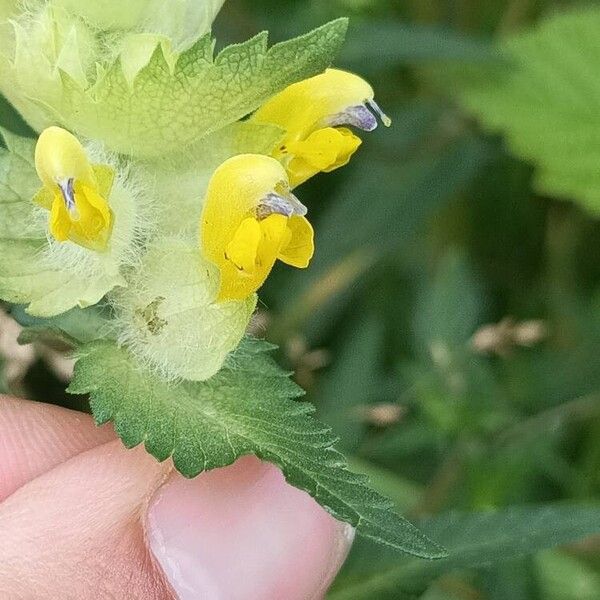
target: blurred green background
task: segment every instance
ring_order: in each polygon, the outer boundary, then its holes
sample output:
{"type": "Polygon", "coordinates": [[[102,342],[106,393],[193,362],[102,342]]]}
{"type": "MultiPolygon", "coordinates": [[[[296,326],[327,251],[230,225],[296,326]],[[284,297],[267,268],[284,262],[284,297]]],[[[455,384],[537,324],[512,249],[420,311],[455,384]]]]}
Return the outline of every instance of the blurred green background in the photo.
{"type": "MultiPolygon", "coordinates": [[[[244,39],[265,28],[275,42],[344,14],[352,17],[348,41],[337,65],[363,74],[375,88],[378,102],[394,120],[393,128],[368,135],[350,167],[309,181],[298,193],[311,212],[317,235],[317,255],[307,272],[278,267],[264,288],[254,330],[280,345],[280,362],[292,368],[322,418],[334,428],[355,468],[364,471],[413,519],[457,509],[465,511],[547,502],[595,502],[600,496],[600,225],[575,204],[538,195],[531,186],[534,167],[510,154],[501,137],[484,134],[473,117],[459,107],[431,73],[495,61],[492,40],[535,24],[542,17],[582,3],[546,0],[228,0],[215,26],[219,45],[244,39]]],[[[600,598],[600,537],[579,544],[514,558],[508,543],[501,560],[475,570],[448,565],[411,585],[414,568],[360,539],[331,593],[332,598],[510,599],[591,600],[600,598]],[[388,575],[403,568],[402,578],[388,575]]],[[[85,399],[65,398],[55,357],[29,355],[22,370],[0,378],[1,388],[42,400],[85,409],[85,399]]],[[[22,132],[27,130],[5,103],[0,103],[1,125],[22,132]]],[[[477,529],[480,538],[500,537],[510,525],[477,529]]]]}

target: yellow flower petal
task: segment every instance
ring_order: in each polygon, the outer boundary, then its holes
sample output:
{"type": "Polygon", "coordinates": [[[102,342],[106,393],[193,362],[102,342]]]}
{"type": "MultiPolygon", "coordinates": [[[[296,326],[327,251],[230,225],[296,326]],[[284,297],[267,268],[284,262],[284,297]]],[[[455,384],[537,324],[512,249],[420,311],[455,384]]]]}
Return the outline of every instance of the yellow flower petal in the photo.
{"type": "Polygon", "coordinates": [[[55,239],[62,242],[68,240],[95,251],[102,251],[106,249],[113,225],[113,216],[106,199],[110,193],[113,184],[114,172],[110,167],[102,165],[91,165],[81,144],[72,134],[58,127],[50,127],[42,132],[37,143],[35,153],[35,164],[37,172],[44,186],[34,197],[34,201],[51,211],[50,230],[55,239]]]}
{"type": "Polygon", "coordinates": [[[96,251],[102,251],[106,249],[112,228],[112,214],[105,201],[96,191],[82,184],[75,183],[75,201],[79,218],[71,223],[71,232],[69,238],[80,245],[96,251]]]}
{"type": "Polygon", "coordinates": [[[244,299],[258,290],[265,281],[278,257],[286,257],[291,265],[296,263],[306,266],[312,255],[312,229],[306,220],[298,215],[306,210],[296,198],[290,195],[287,174],[279,162],[272,158],[260,155],[240,155],[227,160],[216,170],[209,184],[201,218],[200,233],[201,245],[204,256],[219,268],[221,279],[217,301],[244,299]]]}
{"type": "Polygon", "coordinates": [[[360,105],[373,100],[374,92],[371,86],[357,75],[337,69],[328,69],[324,73],[292,85],[275,96],[256,111],[252,119],[258,122],[275,124],[288,132],[282,144],[287,144],[291,141],[306,139],[311,132],[320,127],[322,120],[345,111],[348,107],[360,105]]]}
{"type": "Polygon", "coordinates": [[[250,275],[255,272],[258,249],[262,236],[261,228],[257,219],[250,217],[243,220],[230,243],[227,244],[225,254],[227,259],[231,261],[238,269],[250,275]]]}
{"type": "Polygon", "coordinates": [[[296,187],[319,172],[329,172],[346,165],[363,142],[347,128],[336,128],[328,127],[316,131],[309,135],[305,141],[292,141],[287,146],[287,151],[294,156],[287,165],[291,186],[296,187]]]}
{"type": "MultiPolygon", "coordinates": [[[[221,266],[221,280],[218,301],[233,300],[240,300],[246,298],[261,287],[271,271],[282,247],[289,242],[291,234],[287,226],[287,217],[276,214],[268,217],[260,222],[254,219],[247,219],[246,221],[254,220],[259,228],[260,238],[257,246],[252,270],[240,269],[233,260],[229,260],[221,266]]],[[[255,231],[254,227],[242,226],[249,237],[247,248],[254,242],[255,231]]],[[[244,260],[248,259],[250,255],[244,255],[244,260]]]]}
{"type": "Polygon", "coordinates": [[[35,164],[38,175],[45,187],[51,190],[55,189],[58,181],[73,179],[94,187],[96,186],[95,176],[84,149],[76,137],[64,129],[54,126],[46,129],[40,134],[35,151],[35,164]]]}
{"type": "Polygon", "coordinates": [[[291,234],[289,243],[284,245],[277,258],[288,265],[298,268],[307,268],[314,254],[314,232],[312,226],[305,217],[297,216],[292,216],[287,223],[288,230],[291,234]]]}
{"type": "Polygon", "coordinates": [[[59,192],[55,197],[52,203],[50,219],[50,232],[57,241],[65,241],[68,239],[71,228],[71,222],[62,197],[59,192]]]}
{"type": "MultiPolygon", "coordinates": [[[[282,248],[288,244],[291,238],[291,233],[288,229],[288,217],[278,214],[274,214],[259,222],[262,236],[257,255],[257,265],[260,271],[267,269],[270,271],[282,248]]],[[[268,271],[263,280],[267,278],[268,271]]]]}
{"type": "Polygon", "coordinates": [[[226,161],[217,168],[209,184],[201,218],[201,238],[204,254],[210,261],[219,266],[226,262],[224,252],[227,245],[233,238],[238,228],[244,219],[253,215],[259,202],[279,185],[288,183],[287,174],[279,162],[267,156],[246,154],[236,156],[226,161]]]}
{"type": "Polygon", "coordinates": [[[276,125],[285,130],[285,134],[279,145],[273,150],[272,155],[283,163],[288,172],[292,189],[319,172],[329,172],[347,164],[360,145],[361,140],[343,125],[353,126],[365,131],[373,131],[377,126],[377,116],[388,126],[392,123],[375,103],[373,89],[365,80],[351,73],[335,69],[328,69],[322,74],[289,86],[258,109],[252,117],[254,121],[276,125]]]}

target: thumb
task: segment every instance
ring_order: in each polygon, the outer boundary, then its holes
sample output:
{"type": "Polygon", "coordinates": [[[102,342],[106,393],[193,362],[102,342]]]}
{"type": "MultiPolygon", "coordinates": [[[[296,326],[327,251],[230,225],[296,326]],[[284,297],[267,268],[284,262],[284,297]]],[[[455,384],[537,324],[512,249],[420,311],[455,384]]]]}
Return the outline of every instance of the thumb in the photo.
{"type": "Polygon", "coordinates": [[[334,520],[306,494],[288,485],[277,468],[247,456],[231,466],[202,474],[193,481],[184,480],[167,465],[159,465],[140,448],[127,452],[117,440],[83,451],[24,484],[0,505],[0,587],[7,598],[34,599],[58,597],[77,600],[110,598],[147,599],[187,598],[220,599],[304,599],[321,597],[343,561],[350,544],[352,530],[334,520]]]}
{"type": "Polygon", "coordinates": [[[155,496],[148,512],[147,531],[151,549],[171,584],[182,600],[202,598],[229,599],[302,599],[317,598],[323,595],[344,561],[352,539],[353,529],[334,520],[307,494],[288,485],[278,469],[253,457],[244,457],[230,467],[206,473],[191,482],[176,474],[155,496]]]}

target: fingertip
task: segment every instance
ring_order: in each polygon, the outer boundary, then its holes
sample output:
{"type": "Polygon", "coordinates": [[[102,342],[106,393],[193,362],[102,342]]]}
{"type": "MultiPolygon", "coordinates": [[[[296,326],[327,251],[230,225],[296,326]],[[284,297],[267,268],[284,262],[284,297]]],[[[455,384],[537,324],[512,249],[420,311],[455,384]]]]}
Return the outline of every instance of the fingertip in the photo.
{"type": "Polygon", "coordinates": [[[89,415],[56,406],[0,395],[0,502],[29,481],[80,453],[115,439],[114,431],[111,426],[97,427],[89,415]]]}
{"type": "Polygon", "coordinates": [[[126,450],[120,441],[113,441],[77,455],[26,484],[0,504],[0,580],[3,593],[9,598],[62,598],[67,589],[69,598],[127,598],[131,600],[165,600],[172,597],[169,588],[149,552],[141,524],[148,500],[165,479],[171,466],[157,463],[142,447],[126,450]]]}
{"type": "Polygon", "coordinates": [[[244,457],[231,466],[204,473],[191,482],[175,473],[150,502],[146,523],[146,532],[150,548],[165,576],[181,600],[194,598],[243,600],[252,598],[300,600],[322,597],[344,561],[353,539],[352,528],[333,519],[307,494],[289,485],[276,467],[252,457],[244,457]]]}

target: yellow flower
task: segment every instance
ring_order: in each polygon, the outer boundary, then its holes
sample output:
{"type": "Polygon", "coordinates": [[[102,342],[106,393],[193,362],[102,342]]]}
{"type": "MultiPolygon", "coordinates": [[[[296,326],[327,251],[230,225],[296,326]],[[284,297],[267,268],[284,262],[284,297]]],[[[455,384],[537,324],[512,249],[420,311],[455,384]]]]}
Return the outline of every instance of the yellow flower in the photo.
{"type": "Polygon", "coordinates": [[[109,166],[91,164],[80,142],[69,132],[61,128],[52,126],[44,130],[39,137],[35,151],[35,166],[43,187],[33,200],[50,211],[50,232],[56,240],[61,242],[69,240],[92,250],[101,251],[106,249],[113,225],[113,215],[107,201],[113,182],[113,171],[109,166]]]}
{"type": "Polygon", "coordinates": [[[292,188],[299,185],[319,172],[329,172],[347,164],[362,142],[354,133],[344,126],[352,126],[365,131],[373,131],[377,126],[377,114],[387,127],[392,123],[375,102],[373,89],[366,81],[354,74],[336,69],[329,69],[322,74],[289,86],[257,110],[252,119],[257,122],[274,124],[285,130],[285,137],[272,155],[286,166],[292,188]]]}
{"type": "Polygon", "coordinates": [[[201,218],[200,236],[203,253],[208,260],[218,266],[220,273],[219,301],[244,299],[260,288],[266,279],[277,259],[289,265],[299,268],[306,268],[314,254],[313,229],[305,217],[307,210],[291,192],[286,172],[278,161],[270,157],[260,155],[246,154],[236,156],[223,163],[215,172],[209,184],[201,218]]]}

